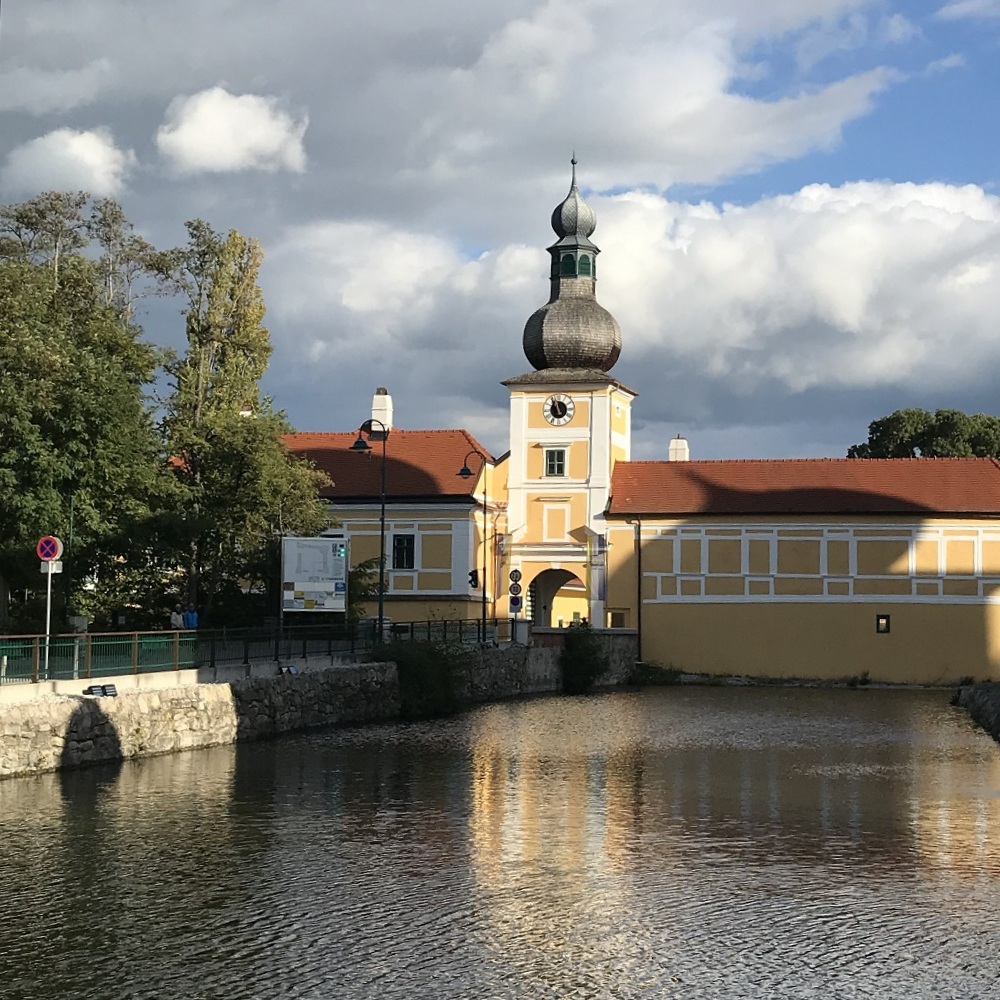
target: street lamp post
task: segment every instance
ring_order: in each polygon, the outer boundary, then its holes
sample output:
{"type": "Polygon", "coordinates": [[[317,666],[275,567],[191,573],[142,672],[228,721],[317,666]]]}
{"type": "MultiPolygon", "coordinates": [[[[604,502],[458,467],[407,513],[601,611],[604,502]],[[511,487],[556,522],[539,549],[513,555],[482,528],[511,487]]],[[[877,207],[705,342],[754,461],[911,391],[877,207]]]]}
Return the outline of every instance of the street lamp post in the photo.
{"type": "Polygon", "coordinates": [[[477,449],[471,449],[464,458],[462,467],[456,475],[466,480],[471,478],[474,474],[468,465],[469,456],[476,455],[482,460],[481,473],[483,477],[483,494],[482,498],[483,512],[483,564],[481,585],[482,589],[481,628],[481,642],[485,643],[486,639],[487,615],[487,596],[486,589],[487,567],[487,526],[488,522],[487,501],[487,488],[485,470],[487,463],[487,457],[477,449]]]}
{"type": "Polygon", "coordinates": [[[380,509],[380,544],[378,610],[377,637],[380,642],[384,637],[385,554],[385,514],[386,492],[386,444],[390,429],[379,420],[372,418],[363,423],[359,429],[358,437],[350,449],[357,453],[366,453],[371,451],[371,446],[363,439],[363,433],[367,433],[371,438],[374,424],[378,426],[382,444],[381,468],[380,509]]]}

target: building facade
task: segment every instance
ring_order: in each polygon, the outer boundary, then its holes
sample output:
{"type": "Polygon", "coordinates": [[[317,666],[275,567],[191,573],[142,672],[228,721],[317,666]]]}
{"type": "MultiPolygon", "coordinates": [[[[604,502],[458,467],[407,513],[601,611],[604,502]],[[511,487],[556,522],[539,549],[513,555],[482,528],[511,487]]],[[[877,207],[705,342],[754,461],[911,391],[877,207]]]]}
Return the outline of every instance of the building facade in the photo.
{"type": "Polygon", "coordinates": [[[610,374],[623,348],[618,322],[596,301],[598,247],[591,240],[597,221],[576,185],[575,160],[569,193],[553,212],[549,300],[527,319],[521,343],[531,370],[505,379],[510,395],[509,452],[497,460],[463,430],[410,431],[393,426],[391,397],[380,388],[359,432],[290,435],[288,446],[326,471],[334,483],[324,494],[351,541],[352,565],[376,558],[385,538],[386,616],[398,621],[526,616],[539,626],[561,625],[585,618],[598,627],[636,629],[643,661],[687,671],[760,676],[932,683],[1000,677],[1000,465],[992,459],[690,461],[686,441],[672,441],[662,462],[631,461],[631,408],[638,394],[610,374]]]}

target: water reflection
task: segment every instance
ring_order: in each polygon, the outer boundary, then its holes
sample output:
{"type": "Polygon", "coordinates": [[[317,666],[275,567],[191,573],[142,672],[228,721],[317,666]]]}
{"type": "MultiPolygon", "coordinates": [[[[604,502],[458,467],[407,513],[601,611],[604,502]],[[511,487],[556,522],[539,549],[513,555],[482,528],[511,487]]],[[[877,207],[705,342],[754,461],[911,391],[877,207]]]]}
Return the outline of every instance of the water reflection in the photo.
{"type": "Polygon", "coordinates": [[[940,693],[709,688],[683,689],[495,705],[446,723],[362,728],[0,783],[0,873],[9,928],[0,951],[0,994],[21,997],[466,997],[813,996],[985,996],[1000,976],[993,917],[1000,890],[1000,751],[940,693]]]}

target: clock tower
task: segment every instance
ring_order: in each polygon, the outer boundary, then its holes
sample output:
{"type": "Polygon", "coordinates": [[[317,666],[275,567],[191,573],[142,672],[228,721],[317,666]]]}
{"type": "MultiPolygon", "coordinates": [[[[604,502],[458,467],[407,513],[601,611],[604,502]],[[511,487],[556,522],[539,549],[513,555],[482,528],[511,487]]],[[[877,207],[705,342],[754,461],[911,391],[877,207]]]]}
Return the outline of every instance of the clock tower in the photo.
{"type": "Polygon", "coordinates": [[[511,394],[507,524],[510,535],[507,554],[510,569],[519,570],[532,598],[531,616],[538,627],[558,624],[557,608],[566,612],[576,605],[595,627],[605,627],[605,529],[603,515],[609,496],[611,471],[616,461],[630,460],[631,403],[637,394],[608,374],[619,358],[622,337],[616,320],[595,299],[598,247],[590,241],[597,219],[578,191],[574,157],[570,192],[553,212],[551,221],[557,240],[550,248],[550,300],[527,320],[522,346],[533,371],[505,380],[511,394]]]}

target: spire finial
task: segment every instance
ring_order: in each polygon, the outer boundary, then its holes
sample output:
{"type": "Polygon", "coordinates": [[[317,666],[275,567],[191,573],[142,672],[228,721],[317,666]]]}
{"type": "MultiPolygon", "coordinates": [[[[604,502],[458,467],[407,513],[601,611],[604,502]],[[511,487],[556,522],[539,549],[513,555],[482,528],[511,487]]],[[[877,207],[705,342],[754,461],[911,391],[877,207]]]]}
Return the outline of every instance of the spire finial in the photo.
{"type": "Polygon", "coordinates": [[[575,150],[574,148],[571,160],[572,170],[571,187],[576,187],[576,178],[575,169],[577,164],[577,160],[575,154],[575,150]]]}

